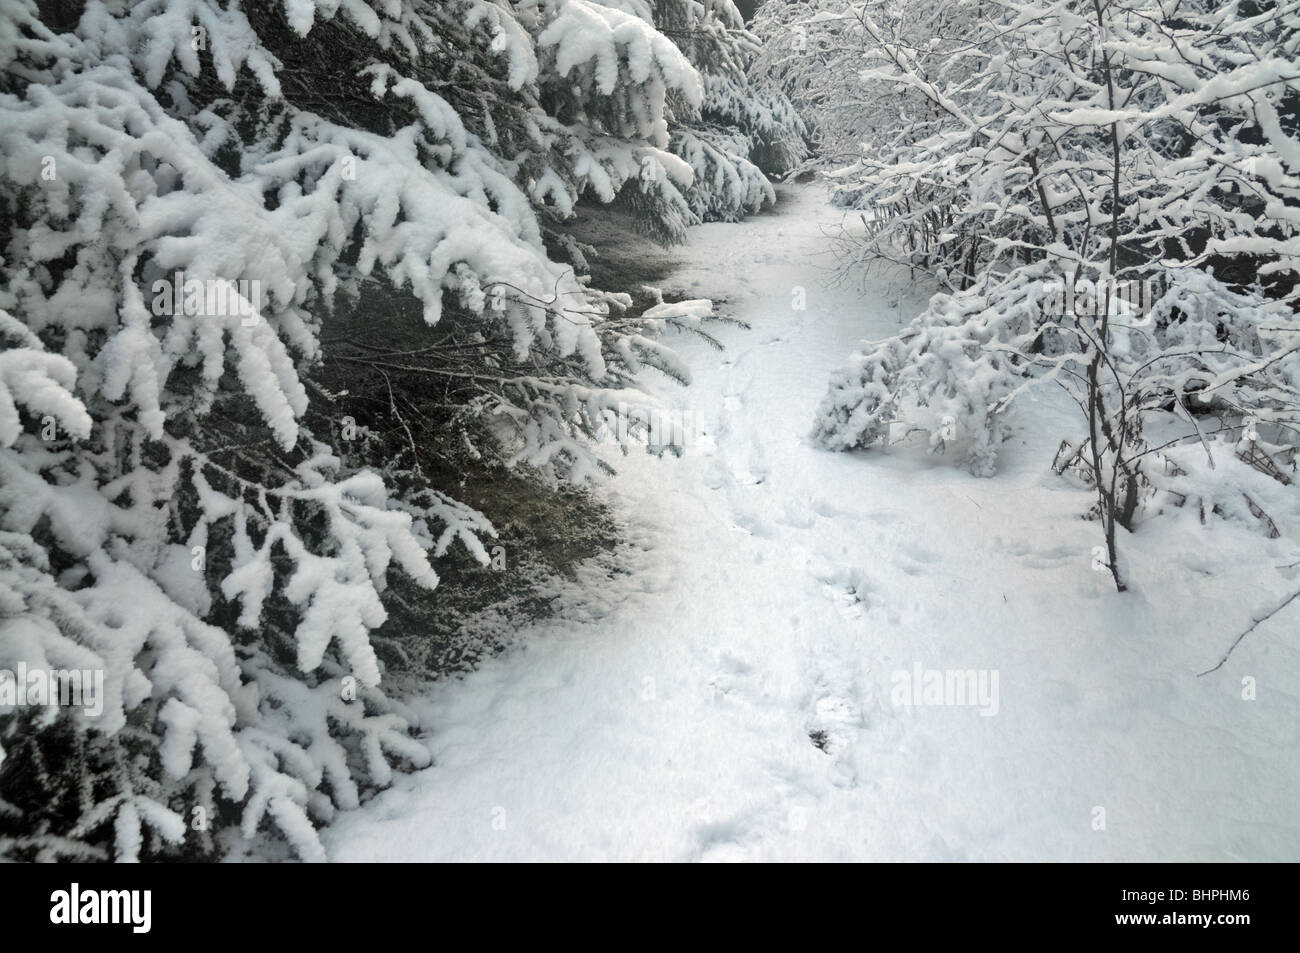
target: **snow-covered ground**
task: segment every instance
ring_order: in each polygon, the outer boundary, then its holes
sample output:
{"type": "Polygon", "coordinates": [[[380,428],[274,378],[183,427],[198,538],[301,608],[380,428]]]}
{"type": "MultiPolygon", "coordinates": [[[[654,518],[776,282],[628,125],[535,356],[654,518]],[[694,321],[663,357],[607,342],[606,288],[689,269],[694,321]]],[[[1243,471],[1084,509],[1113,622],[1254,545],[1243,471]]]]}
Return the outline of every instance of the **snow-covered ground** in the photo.
{"type": "Polygon", "coordinates": [[[806,438],[828,377],[862,338],[886,335],[918,304],[882,279],[865,290],[825,284],[833,261],[825,229],[840,220],[816,186],[787,190],[780,214],[697,228],[669,289],[715,300],[753,329],[723,328],[721,355],[699,340],[672,340],[693,366],[694,385],[662,393],[697,416],[703,431],[685,458],[623,457],[605,492],[629,533],[630,574],[592,581],[564,618],[523,634],[522,645],[463,680],[440,683],[419,705],[436,762],[337,820],[324,837],[337,860],[1300,860],[1300,650],[1298,601],[1248,636],[1220,671],[1202,678],[1240,631],[1289,592],[1300,555],[1294,519],[1274,541],[1177,511],[1124,538],[1133,590],[1117,596],[1107,573],[1092,568],[1099,526],[1078,518],[1092,498],[1049,471],[1056,443],[1079,429],[1070,407],[1049,391],[1021,407],[997,477],[976,480],[946,458],[902,445],[885,454],[834,454],[813,447],[806,438]],[[972,671],[985,694],[973,704],[904,704],[902,675],[919,670],[972,671]],[[806,289],[807,310],[793,309],[797,288],[806,289]]]}

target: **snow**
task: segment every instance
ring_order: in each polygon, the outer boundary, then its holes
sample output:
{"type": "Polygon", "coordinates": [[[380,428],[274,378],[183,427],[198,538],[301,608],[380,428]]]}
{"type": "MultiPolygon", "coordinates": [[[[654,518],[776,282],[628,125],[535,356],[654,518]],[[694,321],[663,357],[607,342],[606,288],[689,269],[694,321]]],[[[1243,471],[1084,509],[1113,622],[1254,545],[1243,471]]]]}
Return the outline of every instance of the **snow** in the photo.
{"type": "Polygon", "coordinates": [[[334,860],[1287,860],[1300,855],[1293,796],[1300,778],[1300,660],[1293,618],[1281,613],[1248,635],[1221,670],[1201,678],[1243,629],[1293,591],[1299,547],[1294,522],[1273,539],[1175,507],[1124,539],[1131,590],[1121,595],[1093,562],[1099,524],[1080,519],[1093,497],[1050,471],[1060,434],[1077,431],[1076,409],[1047,389],[1015,405],[996,477],[975,479],[949,459],[925,454],[925,437],[883,453],[833,453],[818,448],[808,434],[828,376],[863,339],[892,335],[925,301],[898,276],[874,278],[865,288],[831,284],[828,228],[840,222],[821,188],[783,189],[781,211],[745,223],[695,226],[670,289],[751,324],[721,329],[722,355],[688,335],[670,340],[691,366],[692,386],[658,394],[701,424],[681,458],[607,454],[619,471],[603,490],[625,527],[629,575],[568,593],[563,616],[520,633],[521,646],[460,680],[438,683],[415,703],[434,762],[334,821],[321,838],[334,860]],[[931,671],[978,673],[996,705],[901,704],[900,684],[931,671]]]}

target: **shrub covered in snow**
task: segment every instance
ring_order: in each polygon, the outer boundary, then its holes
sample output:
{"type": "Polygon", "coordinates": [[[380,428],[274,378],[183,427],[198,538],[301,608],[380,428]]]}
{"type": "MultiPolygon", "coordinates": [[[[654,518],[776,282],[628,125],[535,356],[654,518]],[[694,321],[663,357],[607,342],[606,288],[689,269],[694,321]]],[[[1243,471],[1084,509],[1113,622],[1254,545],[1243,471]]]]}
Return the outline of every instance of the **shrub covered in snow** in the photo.
{"type": "Polygon", "coordinates": [[[1190,441],[1208,450],[1205,429],[1242,431],[1249,420],[1265,427],[1265,438],[1293,443],[1300,416],[1300,371],[1296,237],[1300,232],[1300,75],[1294,63],[1300,15],[1285,6],[1200,0],[1171,7],[1156,0],[1004,6],[970,3],[923,5],[903,20],[881,19],[893,5],[877,1],[820,5],[812,22],[829,17],[851,43],[861,41],[861,91],[881,123],[864,132],[870,146],[838,174],[847,194],[867,215],[866,236],[854,242],[853,261],[899,260],[940,286],[925,311],[894,339],[868,343],[835,378],[817,417],[816,437],[838,450],[888,443],[890,423],[905,420],[930,431],[932,449],[964,446],[973,473],[992,473],[1011,402],[1031,384],[1049,381],[1064,387],[1082,411],[1086,435],[1072,442],[1097,495],[1117,583],[1114,526],[1132,527],[1154,482],[1147,468],[1164,447],[1190,441]],[[901,27],[928,21],[928,39],[901,27]],[[1159,419],[1161,440],[1147,439],[1159,419]]]}

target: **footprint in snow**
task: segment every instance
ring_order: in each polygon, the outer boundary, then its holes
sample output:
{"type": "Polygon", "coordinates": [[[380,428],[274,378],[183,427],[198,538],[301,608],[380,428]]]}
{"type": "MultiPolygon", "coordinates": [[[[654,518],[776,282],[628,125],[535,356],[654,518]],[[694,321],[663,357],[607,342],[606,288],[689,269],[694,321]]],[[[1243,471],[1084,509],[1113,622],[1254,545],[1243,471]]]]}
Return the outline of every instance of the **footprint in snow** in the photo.
{"type": "Polygon", "coordinates": [[[908,558],[916,562],[928,565],[937,563],[941,561],[941,557],[937,554],[913,542],[907,542],[899,548],[901,553],[908,558]]]}
{"type": "Polygon", "coordinates": [[[1049,569],[1056,568],[1079,558],[1079,547],[1058,546],[1049,549],[1035,550],[1029,547],[1025,547],[1019,552],[1013,554],[1022,557],[1022,564],[1028,568],[1039,569],[1049,569]]]}
{"type": "Polygon", "coordinates": [[[864,611],[864,605],[868,605],[860,593],[853,586],[832,585],[828,584],[823,587],[826,594],[834,604],[842,616],[851,620],[861,618],[864,611]]]}
{"type": "Polygon", "coordinates": [[[765,481],[766,475],[762,473],[757,473],[753,472],[749,469],[741,467],[732,468],[731,474],[737,484],[750,486],[761,484],[765,481]]]}
{"type": "Polygon", "coordinates": [[[723,651],[718,654],[716,659],[718,670],[707,682],[707,686],[713,690],[715,697],[729,697],[736,693],[754,673],[753,666],[746,660],[728,651],[723,651]]]}
{"type": "Polygon", "coordinates": [[[776,534],[772,527],[756,514],[742,510],[736,510],[733,514],[733,526],[737,529],[759,538],[771,540],[775,538],[776,534]]]}
{"type": "Polygon", "coordinates": [[[704,470],[701,478],[702,482],[707,488],[715,490],[721,489],[727,485],[728,471],[723,462],[715,457],[704,470]]]}
{"type": "Polygon", "coordinates": [[[848,619],[857,619],[872,607],[871,597],[872,587],[868,578],[864,572],[853,567],[829,568],[818,565],[808,567],[811,574],[822,583],[823,592],[835,605],[841,615],[848,619]]]}
{"type": "Polygon", "coordinates": [[[856,783],[856,772],[850,763],[841,757],[849,748],[864,724],[860,710],[852,701],[840,695],[832,693],[819,697],[814,706],[814,712],[806,727],[808,737],[813,746],[833,759],[829,774],[832,785],[843,788],[853,787],[856,783]]]}
{"type": "Polygon", "coordinates": [[[783,525],[796,529],[806,530],[814,527],[816,523],[816,516],[806,507],[792,500],[786,499],[783,504],[782,516],[777,520],[783,525]]]}
{"type": "Polygon", "coordinates": [[[824,518],[831,519],[845,517],[851,515],[847,511],[835,506],[823,498],[818,497],[811,500],[809,506],[813,513],[824,518]]]}

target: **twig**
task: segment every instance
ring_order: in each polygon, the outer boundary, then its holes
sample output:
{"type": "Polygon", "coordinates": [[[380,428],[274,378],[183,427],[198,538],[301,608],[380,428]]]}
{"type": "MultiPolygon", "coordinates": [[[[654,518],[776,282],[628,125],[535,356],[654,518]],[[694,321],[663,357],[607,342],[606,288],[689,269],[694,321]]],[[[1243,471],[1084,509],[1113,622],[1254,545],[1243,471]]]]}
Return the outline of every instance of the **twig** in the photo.
{"type": "Polygon", "coordinates": [[[1263,616],[1257,619],[1244,631],[1234,641],[1217,665],[1212,668],[1198,674],[1197,678],[1212,673],[1223,666],[1240,642],[1252,631],[1261,624],[1275,615],[1293,601],[1300,597],[1300,590],[1297,590],[1276,607],[1263,616]]]}

